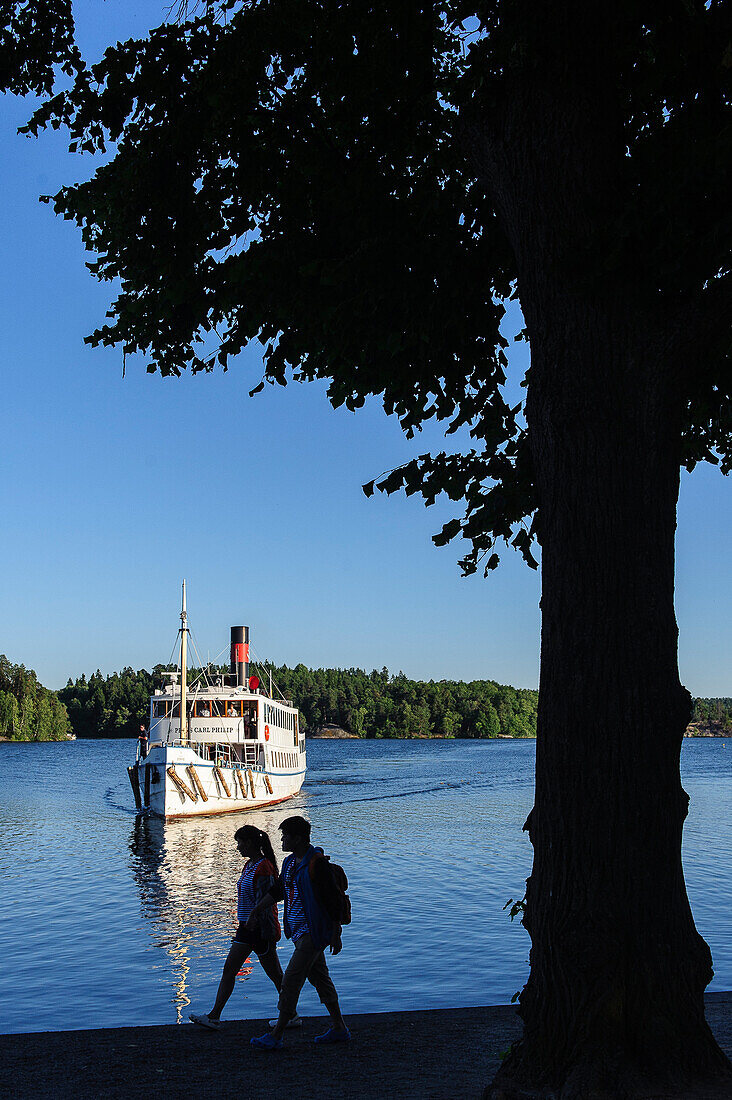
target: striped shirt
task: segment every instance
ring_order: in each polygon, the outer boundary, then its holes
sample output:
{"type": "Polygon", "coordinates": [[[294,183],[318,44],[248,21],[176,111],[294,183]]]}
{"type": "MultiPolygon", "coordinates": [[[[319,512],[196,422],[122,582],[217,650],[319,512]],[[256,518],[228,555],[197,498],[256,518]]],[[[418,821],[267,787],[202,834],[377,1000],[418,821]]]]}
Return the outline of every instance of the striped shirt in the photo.
{"type": "Polygon", "coordinates": [[[299,861],[292,857],[285,880],[285,885],[287,901],[287,918],[293,942],[295,942],[305,934],[309,934],[310,930],[305,911],[296,880],[295,873],[299,867],[299,861]]]}
{"type": "Polygon", "coordinates": [[[261,879],[266,878],[268,885],[275,874],[274,869],[267,859],[263,858],[256,863],[250,861],[245,866],[237,884],[237,917],[240,922],[246,922],[249,917],[254,906],[265,891],[260,888],[255,890],[255,876],[261,879]]]}

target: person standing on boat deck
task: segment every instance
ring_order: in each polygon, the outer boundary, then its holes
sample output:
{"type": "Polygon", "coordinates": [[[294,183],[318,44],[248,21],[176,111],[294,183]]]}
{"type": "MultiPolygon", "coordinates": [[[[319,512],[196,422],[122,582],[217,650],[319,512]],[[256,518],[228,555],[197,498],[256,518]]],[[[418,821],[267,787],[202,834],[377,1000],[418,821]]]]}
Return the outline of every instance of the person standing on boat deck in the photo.
{"type": "Polygon", "coordinates": [[[190,1014],[190,1020],[200,1026],[214,1030],[219,1029],[221,1013],[233,991],[236,977],[245,961],[252,951],[256,952],[263,969],[279,992],[284,975],[276,952],[276,944],[281,936],[276,904],[261,906],[257,904],[272,889],[277,877],[277,862],[267,833],[248,824],[239,828],[234,835],[239,851],[247,860],[237,884],[237,917],[240,922],[225,963],[214,1005],[207,1014],[190,1014]],[[258,915],[252,922],[249,918],[256,906],[258,915]]]}
{"type": "Polygon", "coordinates": [[[283,851],[292,853],[284,860],[280,875],[266,896],[261,899],[252,911],[249,920],[254,922],[260,910],[280,900],[284,900],[284,926],[286,936],[294,941],[294,951],[283,978],[278,1005],[279,1015],[277,1021],[271,1021],[272,1031],[250,1040],[252,1045],[265,1049],[282,1048],[284,1030],[292,1025],[297,1018],[297,1002],[305,981],[309,979],[329,1013],[333,1025],[323,1034],[315,1037],[314,1043],[329,1044],[350,1040],[350,1033],[341,1014],[337,993],[329,973],[325,957],[325,948],[329,946],[332,954],[337,955],[342,949],[339,900],[330,868],[321,849],[313,847],[310,842],[310,822],[296,815],[280,824],[283,851]]]}
{"type": "Polygon", "coordinates": [[[143,759],[147,756],[149,747],[149,738],[148,731],[145,725],[141,723],[138,739],[140,759],[143,759]]]}

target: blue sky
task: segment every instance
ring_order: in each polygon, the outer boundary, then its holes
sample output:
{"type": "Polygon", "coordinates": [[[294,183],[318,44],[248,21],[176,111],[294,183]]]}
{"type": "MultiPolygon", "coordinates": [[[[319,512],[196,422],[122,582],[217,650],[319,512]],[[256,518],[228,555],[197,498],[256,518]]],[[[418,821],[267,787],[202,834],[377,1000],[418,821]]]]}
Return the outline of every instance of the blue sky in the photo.
{"type": "MultiPolygon", "coordinates": [[[[55,688],[85,671],[147,667],[169,657],[175,639],[181,578],[188,579],[190,620],[203,658],[227,648],[229,624],[248,623],[256,651],[279,662],[345,667],[388,667],[416,678],[489,678],[519,686],[537,686],[539,652],[539,578],[512,553],[489,579],[459,577],[457,544],[437,550],[429,539],[454,512],[448,501],[427,510],[418,498],[362,496],[362,483],[444,440],[436,428],[409,444],[376,402],[355,414],[330,409],[322,384],[271,389],[250,400],[246,393],[261,375],[261,363],[252,349],[226,373],[174,380],[146,374],[141,362],[129,363],[123,380],[121,352],[87,348],[82,339],[103,319],[111,289],[90,279],[76,228],[58,219],[36,197],[88,173],[90,161],[67,153],[64,138],[50,132],[37,141],[15,135],[30,106],[6,96],[0,108],[5,194],[0,212],[3,397],[0,493],[5,534],[0,543],[0,651],[36,669],[43,683],[55,688]]],[[[732,628],[732,590],[727,563],[732,529],[729,482],[708,466],[683,479],[679,511],[677,593],[682,678],[694,695],[732,695],[729,659],[732,628]]],[[[161,21],[166,9],[154,3],[88,2],[76,6],[83,51],[93,60],[107,41],[136,34],[161,21]]],[[[514,375],[525,367],[521,344],[512,355],[514,375]]]]}

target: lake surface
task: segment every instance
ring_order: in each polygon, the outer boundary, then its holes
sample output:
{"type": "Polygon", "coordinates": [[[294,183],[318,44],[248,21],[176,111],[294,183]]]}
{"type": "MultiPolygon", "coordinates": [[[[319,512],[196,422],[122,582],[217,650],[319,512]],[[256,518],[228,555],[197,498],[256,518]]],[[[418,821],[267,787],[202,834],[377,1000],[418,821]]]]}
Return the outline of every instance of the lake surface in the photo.
{"type": "MultiPolygon", "coordinates": [[[[521,898],[531,864],[531,847],[521,829],[532,805],[534,741],[328,741],[308,742],[308,775],[300,796],[270,811],[165,825],[135,812],[125,769],[135,747],[130,741],[81,741],[57,744],[0,744],[0,825],[2,829],[0,929],[5,958],[0,972],[1,1032],[17,1032],[188,1021],[188,1012],[210,1008],[235,924],[235,884],[242,865],[231,835],[245,821],[267,829],[276,842],[281,819],[302,812],[314,822],[313,839],[347,869],[355,921],[344,932],[344,948],[331,967],[345,1013],[506,1003],[526,980],[529,938],[502,908],[509,898],[521,898]]],[[[686,879],[697,926],[712,949],[716,974],[710,989],[732,989],[732,740],[685,740],[681,771],[692,801],[684,841],[686,879]]],[[[242,973],[228,1007],[229,1018],[261,1018],[275,1013],[275,990],[256,961],[242,973]]],[[[305,1016],[324,1011],[308,985],[299,1004],[305,1016]]],[[[280,955],[285,966],[292,947],[283,938],[280,955]]]]}

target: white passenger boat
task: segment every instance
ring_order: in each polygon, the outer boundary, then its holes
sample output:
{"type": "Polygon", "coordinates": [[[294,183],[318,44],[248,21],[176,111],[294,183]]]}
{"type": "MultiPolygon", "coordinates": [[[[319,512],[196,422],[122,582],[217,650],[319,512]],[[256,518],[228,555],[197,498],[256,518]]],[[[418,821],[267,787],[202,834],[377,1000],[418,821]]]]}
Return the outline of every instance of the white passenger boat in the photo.
{"type": "Polygon", "coordinates": [[[256,676],[249,676],[249,628],[240,626],[231,628],[230,674],[213,673],[187,685],[187,657],[188,629],[184,581],[180,633],[180,670],[167,674],[170,683],[155,692],[150,701],[150,729],[148,753],[143,756],[138,745],[138,759],[127,768],[136,804],[165,820],[247,811],[281,802],[300,791],[306,771],[305,735],[300,731],[298,710],[290,700],[273,698],[271,683],[268,692],[256,676]]]}

